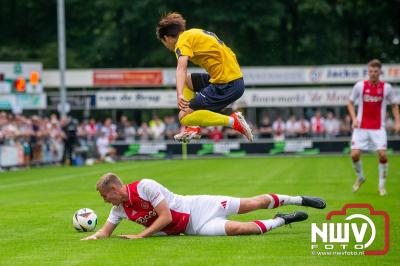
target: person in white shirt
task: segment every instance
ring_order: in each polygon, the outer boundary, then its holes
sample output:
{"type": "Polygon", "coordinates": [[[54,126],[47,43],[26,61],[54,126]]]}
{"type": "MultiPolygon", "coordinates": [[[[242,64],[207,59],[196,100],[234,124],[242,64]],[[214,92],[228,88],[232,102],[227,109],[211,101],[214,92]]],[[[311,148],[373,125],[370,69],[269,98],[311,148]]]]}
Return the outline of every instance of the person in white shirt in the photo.
{"type": "Polygon", "coordinates": [[[272,128],[273,132],[274,140],[279,141],[284,140],[285,138],[286,127],[285,123],[279,115],[274,122],[273,121],[272,128]]]}
{"type": "Polygon", "coordinates": [[[296,129],[297,135],[300,137],[309,137],[310,131],[310,122],[303,117],[301,117],[296,123],[295,127],[296,129]]]}
{"type": "Polygon", "coordinates": [[[315,112],[315,117],[314,115],[311,119],[311,127],[312,137],[318,138],[323,137],[323,135],[325,132],[325,120],[321,115],[320,109],[315,112]]]}
{"type": "Polygon", "coordinates": [[[295,116],[293,115],[291,116],[290,116],[289,120],[286,121],[285,127],[286,131],[286,135],[288,138],[292,138],[297,137],[296,125],[297,121],[295,116]]]}
{"type": "Polygon", "coordinates": [[[353,164],[357,177],[353,187],[354,192],[358,191],[360,187],[366,180],[362,170],[361,157],[361,150],[373,150],[377,152],[379,157],[379,184],[378,189],[381,196],[387,195],[385,184],[388,170],[388,160],[386,155],[387,143],[387,136],[385,128],[385,124],[386,108],[388,104],[392,104],[392,112],[395,119],[395,128],[396,132],[400,132],[400,117],[398,104],[394,102],[394,92],[390,84],[380,80],[381,68],[381,63],[377,58],[368,63],[368,73],[369,79],[357,82],[353,88],[347,107],[352,120],[352,125],[353,131],[351,143],[351,156],[353,164]],[[359,105],[358,106],[357,116],[355,110],[355,104],[359,105]]]}
{"type": "Polygon", "coordinates": [[[99,161],[103,161],[113,163],[114,161],[111,157],[115,154],[115,150],[110,144],[109,136],[105,136],[107,135],[103,133],[105,132],[100,132],[100,134],[96,141],[96,145],[99,156],[99,161]]]}
{"type": "Polygon", "coordinates": [[[107,173],[101,177],[97,183],[96,187],[104,201],[113,205],[107,221],[99,231],[92,235],[84,238],[83,240],[94,240],[109,237],[123,219],[127,219],[140,224],[146,227],[137,235],[128,234],[118,235],[122,238],[133,239],[148,237],[154,235],[181,235],[179,234],[208,236],[227,235],[231,236],[236,235],[263,234],[282,225],[306,220],[308,217],[307,213],[299,211],[288,214],[277,214],[272,219],[243,222],[228,220],[228,216],[246,213],[260,209],[269,209],[287,205],[296,205],[324,209],[326,205],[325,201],[320,198],[304,196],[293,196],[273,194],[266,194],[248,198],[240,198],[225,196],[212,196],[208,195],[184,196],[175,194],[154,180],[144,179],[125,185],[118,176],[112,173],[107,173]]]}
{"type": "Polygon", "coordinates": [[[327,114],[327,118],[325,120],[325,134],[326,138],[334,138],[339,134],[340,128],[340,121],[337,119],[336,118],[332,112],[328,112],[327,114]]]}

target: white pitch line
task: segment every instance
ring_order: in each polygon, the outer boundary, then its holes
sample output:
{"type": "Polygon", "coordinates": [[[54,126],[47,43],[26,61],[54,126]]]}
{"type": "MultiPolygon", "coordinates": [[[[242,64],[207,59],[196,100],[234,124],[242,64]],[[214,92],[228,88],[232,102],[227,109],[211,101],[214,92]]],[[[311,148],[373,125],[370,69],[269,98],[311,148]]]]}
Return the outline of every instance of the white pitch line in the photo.
{"type": "MultiPolygon", "coordinates": [[[[62,176],[56,178],[46,179],[42,179],[33,181],[29,181],[20,183],[5,185],[0,186],[0,190],[18,187],[22,187],[27,186],[54,182],[84,176],[96,174],[104,173],[107,171],[105,170],[98,170],[96,171],[89,172],[74,174],[70,174],[62,176]]],[[[134,165],[118,168],[117,169],[113,168],[113,170],[123,170],[132,168],[136,168],[138,165],[134,164],[134,165]]]]}

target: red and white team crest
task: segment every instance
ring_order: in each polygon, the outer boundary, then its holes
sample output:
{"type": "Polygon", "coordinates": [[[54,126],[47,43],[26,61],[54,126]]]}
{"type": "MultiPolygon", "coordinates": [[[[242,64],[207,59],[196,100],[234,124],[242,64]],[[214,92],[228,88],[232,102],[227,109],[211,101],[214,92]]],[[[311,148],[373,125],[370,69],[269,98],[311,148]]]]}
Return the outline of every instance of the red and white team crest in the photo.
{"type": "Polygon", "coordinates": [[[145,202],[146,201],[141,201],[141,207],[144,209],[149,209],[150,206],[149,203],[145,202]]]}
{"type": "Polygon", "coordinates": [[[225,209],[226,209],[227,201],[226,200],[221,202],[220,201],[221,206],[225,209]]]}

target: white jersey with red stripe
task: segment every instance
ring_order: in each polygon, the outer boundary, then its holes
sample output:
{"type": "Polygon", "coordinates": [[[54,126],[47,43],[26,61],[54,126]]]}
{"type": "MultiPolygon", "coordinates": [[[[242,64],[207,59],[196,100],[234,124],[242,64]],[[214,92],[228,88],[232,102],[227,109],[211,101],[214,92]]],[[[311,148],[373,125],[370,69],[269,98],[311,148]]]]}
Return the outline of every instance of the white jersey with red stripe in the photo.
{"type": "Polygon", "coordinates": [[[127,185],[126,186],[129,196],[129,201],[123,204],[117,206],[113,206],[109,215],[108,221],[114,224],[119,224],[122,219],[128,219],[148,227],[156,220],[158,216],[154,208],[158,206],[162,200],[166,200],[172,216],[172,222],[162,230],[165,234],[172,235],[183,233],[186,229],[188,222],[189,224],[190,209],[183,196],[177,195],[171,192],[166,188],[153,180],[148,179],[144,179],[127,185]]]}
{"type": "Polygon", "coordinates": [[[148,227],[157,219],[158,215],[155,209],[161,201],[165,200],[171,212],[172,218],[172,222],[162,229],[159,235],[175,235],[183,233],[194,235],[198,234],[205,235],[221,235],[225,234],[225,227],[226,217],[232,214],[237,214],[239,209],[240,199],[231,197],[203,195],[195,196],[182,196],[173,193],[163,186],[155,181],[150,179],[143,179],[125,186],[129,195],[129,201],[117,206],[113,206],[108,217],[108,221],[114,224],[119,224],[122,219],[128,219],[148,227]]]}
{"type": "Polygon", "coordinates": [[[388,104],[393,104],[395,96],[391,85],[388,83],[380,81],[376,84],[372,84],[367,80],[363,81],[360,81],[356,83],[349,98],[352,101],[358,106],[357,119],[359,123],[359,127],[362,129],[376,130],[385,128],[385,122],[386,108],[388,104]]]}

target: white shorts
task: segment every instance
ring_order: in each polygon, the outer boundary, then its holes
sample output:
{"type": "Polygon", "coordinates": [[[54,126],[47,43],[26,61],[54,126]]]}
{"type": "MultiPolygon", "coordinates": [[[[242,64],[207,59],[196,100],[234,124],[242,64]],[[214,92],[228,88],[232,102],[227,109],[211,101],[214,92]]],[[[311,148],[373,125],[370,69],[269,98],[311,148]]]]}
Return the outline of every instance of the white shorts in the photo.
{"type": "Polygon", "coordinates": [[[387,148],[387,137],[386,130],[384,129],[373,130],[363,129],[354,129],[353,133],[352,134],[351,149],[367,150],[371,150],[375,151],[380,150],[386,150],[387,148]]]}
{"type": "Polygon", "coordinates": [[[216,236],[222,235],[226,235],[225,224],[229,215],[238,214],[240,203],[240,199],[238,198],[223,196],[211,196],[206,195],[202,196],[191,196],[189,205],[190,207],[190,218],[189,223],[184,234],[193,235],[216,236]]]}

